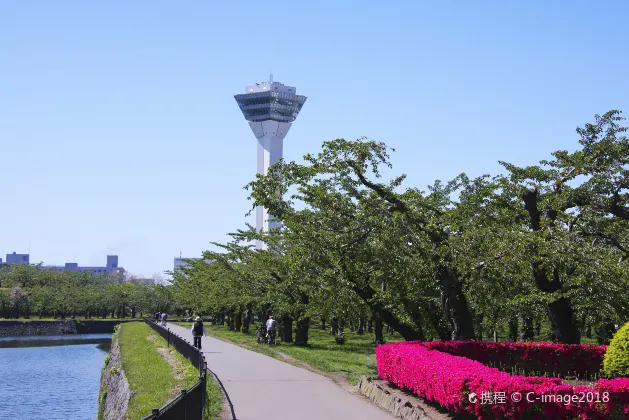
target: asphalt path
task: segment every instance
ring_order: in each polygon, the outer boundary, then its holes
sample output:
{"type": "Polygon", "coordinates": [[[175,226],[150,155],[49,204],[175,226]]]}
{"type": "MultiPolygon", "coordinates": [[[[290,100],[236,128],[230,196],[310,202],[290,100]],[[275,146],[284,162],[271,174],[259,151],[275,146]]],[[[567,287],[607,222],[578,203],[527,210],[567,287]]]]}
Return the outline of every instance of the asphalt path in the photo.
{"type": "MultiPolygon", "coordinates": [[[[202,337],[202,348],[208,367],[215,373],[223,385],[231,402],[237,420],[354,420],[390,420],[394,417],[363,397],[349,393],[328,378],[259,353],[210,337],[202,337]]],[[[169,323],[167,328],[192,343],[192,335],[189,329],[169,323]]],[[[223,418],[232,418],[230,415],[223,418]]]]}

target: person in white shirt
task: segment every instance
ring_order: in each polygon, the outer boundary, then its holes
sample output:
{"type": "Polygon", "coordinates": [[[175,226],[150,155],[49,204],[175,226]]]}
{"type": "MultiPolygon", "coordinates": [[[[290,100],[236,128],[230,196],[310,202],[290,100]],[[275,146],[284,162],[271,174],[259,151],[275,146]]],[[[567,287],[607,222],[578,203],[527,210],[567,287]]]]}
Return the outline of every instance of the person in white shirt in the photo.
{"type": "Polygon", "coordinates": [[[272,344],[275,340],[276,328],[276,322],[273,317],[274,316],[269,316],[269,318],[266,323],[266,327],[268,339],[268,344],[272,344]]]}
{"type": "Polygon", "coordinates": [[[166,327],[166,323],[167,315],[164,311],[162,314],[161,312],[161,323],[162,327],[166,327]]]}

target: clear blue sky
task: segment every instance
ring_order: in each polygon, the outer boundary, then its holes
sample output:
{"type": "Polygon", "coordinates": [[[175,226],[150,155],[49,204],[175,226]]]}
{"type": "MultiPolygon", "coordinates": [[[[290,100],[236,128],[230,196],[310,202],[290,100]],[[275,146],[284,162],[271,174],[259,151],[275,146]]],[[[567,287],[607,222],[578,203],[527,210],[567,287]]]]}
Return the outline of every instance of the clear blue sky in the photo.
{"type": "Polygon", "coordinates": [[[422,188],[436,179],[448,180],[463,171],[472,176],[500,171],[498,160],[531,165],[558,149],[574,149],[578,138],[574,129],[611,108],[629,112],[628,1],[403,1],[231,2],[101,1],[0,1],[0,254],[31,251],[31,260],[55,265],[75,260],[82,265],[104,265],[106,251],[120,255],[120,264],[133,274],[149,276],[172,268],[172,259],[181,252],[195,258],[214,241],[226,241],[228,232],[244,226],[250,203],[242,187],[255,176],[256,141],[232,97],[251,83],[266,80],[271,68],[276,80],[294,87],[309,98],[285,142],[285,159],[298,161],[304,153],[318,151],[322,141],[341,137],[353,139],[364,135],[397,148],[393,161],[396,173],[408,173],[408,183],[422,188]]]}

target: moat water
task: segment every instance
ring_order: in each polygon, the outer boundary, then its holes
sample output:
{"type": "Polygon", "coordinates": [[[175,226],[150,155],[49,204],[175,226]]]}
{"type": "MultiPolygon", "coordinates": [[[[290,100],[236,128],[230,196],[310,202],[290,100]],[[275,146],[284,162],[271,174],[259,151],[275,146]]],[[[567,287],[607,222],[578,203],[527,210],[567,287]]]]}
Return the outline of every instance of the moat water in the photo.
{"type": "Polygon", "coordinates": [[[111,346],[111,334],[87,334],[81,335],[23,337],[8,337],[0,338],[0,419],[23,420],[96,420],[98,411],[98,398],[101,370],[104,365],[104,359],[111,346]]]}

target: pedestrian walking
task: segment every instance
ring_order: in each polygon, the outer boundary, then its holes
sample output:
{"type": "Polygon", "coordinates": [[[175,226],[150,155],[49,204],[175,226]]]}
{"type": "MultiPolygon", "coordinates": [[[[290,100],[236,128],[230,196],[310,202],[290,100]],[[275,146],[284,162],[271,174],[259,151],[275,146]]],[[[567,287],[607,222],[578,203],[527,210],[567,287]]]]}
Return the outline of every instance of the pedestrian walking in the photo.
{"type": "Polygon", "coordinates": [[[156,324],[159,323],[159,318],[160,314],[157,310],[153,315],[154,321],[156,324]]]}
{"type": "Polygon", "coordinates": [[[162,313],[161,314],[161,323],[162,327],[166,327],[167,314],[164,312],[162,313]]]}
{"type": "Polygon", "coordinates": [[[201,319],[198,315],[192,325],[191,331],[193,336],[194,342],[193,346],[200,351],[202,346],[201,345],[202,337],[205,336],[207,337],[206,331],[201,319]]]}

